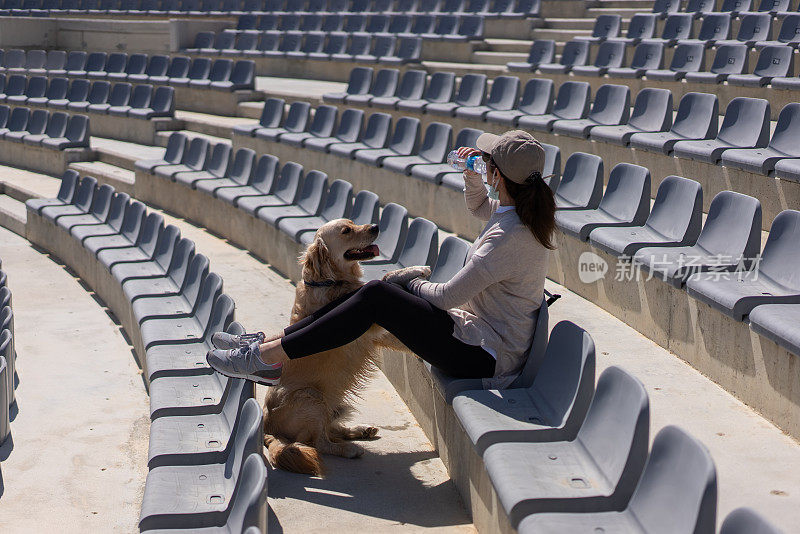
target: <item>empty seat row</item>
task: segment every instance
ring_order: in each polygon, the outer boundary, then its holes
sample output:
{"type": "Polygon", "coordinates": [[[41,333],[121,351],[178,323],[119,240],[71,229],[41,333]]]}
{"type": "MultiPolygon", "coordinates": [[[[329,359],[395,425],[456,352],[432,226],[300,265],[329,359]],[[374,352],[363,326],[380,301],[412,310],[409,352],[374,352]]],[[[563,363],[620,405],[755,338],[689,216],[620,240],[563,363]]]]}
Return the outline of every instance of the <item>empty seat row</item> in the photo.
{"type": "Polygon", "coordinates": [[[4,444],[10,433],[10,411],[16,400],[15,395],[16,379],[16,355],[14,345],[14,319],[12,307],[12,296],[10,290],[7,286],[7,274],[2,269],[2,261],[0,261],[0,447],[4,444]]]}
{"type": "Polygon", "coordinates": [[[293,31],[308,32],[316,31],[326,33],[338,32],[351,33],[385,34],[399,36],[420,36],[427,39],[443,39],[449,35],[451,39],[461,37],[477,39],[483,36],[483,18],[477,15],[417,14],[378,14],[370,15],[360,14],[344,15],[340,14],[324,15],[316,13],[303,15],[289,14],[271,14],[258,16],[252,15],[240,17],[234,33],[251,33],[268,32],[277,33],[293,31]]]}
{"type": "Polygon", "coordinates": [[[228,532],[241,532],[253,525],[262,527],[266,518],[266,469],[261,450],[263,445],[262,410],[255,399],[253,383],[219,376],[206,365],[204,358],[214,331],[244,332],[240,324],[233,322],[234,302],[222,292],[222,278],[210,271],[207,257],[195,252],[193,241],[181,237],[177,226],[166,225],[161,214],[148,213],[144,205],[106,185],[98,186],[93,178],[79,179],[74,171],[66,172],[56,199],[28,201],[28,210],[53,224],[53,230],[76,242],[127,298],[131,317],[146,353],[151,402],[150,448],[148,458],[149,473],[146,481],[139,527],[143,531],[227,526],[228,532]]]}
{"type": "MultiPolygon", "coordinates": [[[[688,0],[683,11],[692,14],[697,18],[715,12],[738,14],[744,14],[752,12],[782,14],[790,11],[791,0],[723,0],[717,9],[717,0],[688,0]]],[[[653,12],[665,17],[672,13],[680,12],[680,0],[656,0],[654,3],[653,12]]]]}
{"type": "Polygon", "coordinates": [[[102,80],[91,82],[85,79],[69,79],[60,77],[48,78],[39,75],[29,78],[22,74],[6,75],[0,73],[0,103],[16,106],[37,106],[81,112],[103,113],[115,116],[148,119],[158,117],[173,117],[175,109],[174,88],[165,86],[155,88],[147,83],[134,86],[129,83],[112,83],[102,80]]]}
{"type": "Polygon", "coordinates": [[[10,12],[7,14],[35,16],[50,13],[132,15],[187,15],[194,16],[245,15],[255,12],[268,13],[274,12],[283,13],[315,13],[320,12],[339,13],[384,12],[407,13],[411,12],[458,13],[477,13],[487,17],[519,18],[538,15],[539,0],[440,0],[424,4],[416,0],[310,0],[306,2],[296,2],[284,0],[3,0],[0,4],[0,10],[10,12]]]}
{"type": "Polygon", "coordinates": [[[284,34],[268,33],[261,34],[220,32],[215,35],[213,32],[201,32],[197,34],[194,48],[184,49],[185,53],[200,53],[210,55],[242,55],[248,57],[262,57],[343,61],[376,62],[391,64],[415,63],[420,61],[422,43],[420,37],[404,37],[399,39],[394,36],[382,35],[373,37],[369,34],[355,34],[311,32],[288,32],[284,34]]]}
{"type": "Polygon", "coordinates": [[[255,81],[255,64],[249,60],[242,60],[198,58],[193,59],[183,56],[154,55],[117,53],[73,51],[68,53],[60,50],[29,50],[10,49],[5,51],[0,50],[0,73],[24,73],[36,75],[83,78],[113,81],[208,88],[227,91],[253,89],[255,81]]]}
{"type": "Polygon", "coordinates": [[[89,146],[89,118],[83,115],[69,115],[63,112],[51,112],[41,109],[31,109],[23,107],[10,108],[6,106],[0,106],[0,139],[10,142],[22,143],[34,146],[39,146],[56,150],[62,150],[70,148],[81,148],[89,146]]]}

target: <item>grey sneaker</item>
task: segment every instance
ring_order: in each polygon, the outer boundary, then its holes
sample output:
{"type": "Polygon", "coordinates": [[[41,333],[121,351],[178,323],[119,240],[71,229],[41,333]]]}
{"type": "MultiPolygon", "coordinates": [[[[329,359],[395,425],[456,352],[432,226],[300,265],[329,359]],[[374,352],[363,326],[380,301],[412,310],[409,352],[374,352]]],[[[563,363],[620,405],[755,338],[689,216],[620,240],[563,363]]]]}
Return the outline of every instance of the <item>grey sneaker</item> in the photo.
{"type": "Polygon", "coordinates": [[[248,345],[254,342],[263,343],[265,336],[263,332],[252,333],[248,334],[231,334],[227,332],[221,331],[212,335],[212,342],[215,347],[219,349],[232,349],[248,345]]]}
{"type": "Polygon", "coordinates": [[[219,349],[209,351],[206,357],[208,364],[219,373],[232,378],[243,378],[260,384],[272,386],[279,384],[283,364],[267,365],[259,358],[259,342],[254,342],[250,344],[227,350],[219,349]]]}

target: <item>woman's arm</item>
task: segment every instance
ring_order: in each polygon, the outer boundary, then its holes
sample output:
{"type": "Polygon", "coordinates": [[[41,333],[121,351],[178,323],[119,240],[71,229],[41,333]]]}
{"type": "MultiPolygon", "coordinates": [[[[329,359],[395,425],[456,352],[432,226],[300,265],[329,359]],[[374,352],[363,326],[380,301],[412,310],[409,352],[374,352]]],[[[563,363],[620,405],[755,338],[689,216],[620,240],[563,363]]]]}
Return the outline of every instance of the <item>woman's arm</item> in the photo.
{"type": "MultiPolygon", "coordinates": [[[[488,221],[497,206],[495,202],[488,198],[486,187],[484,185],[482,175],[470,170],[465,170],[463,174],[465,186],[464,192],[466,205],[471,214],[477,218],[488,221]]],[[[481,157],[481,152],[475,149],[466,147],[461,147],[458,151],[459,156],[466,159],[472,156],[476,156],[481,157]]]]}

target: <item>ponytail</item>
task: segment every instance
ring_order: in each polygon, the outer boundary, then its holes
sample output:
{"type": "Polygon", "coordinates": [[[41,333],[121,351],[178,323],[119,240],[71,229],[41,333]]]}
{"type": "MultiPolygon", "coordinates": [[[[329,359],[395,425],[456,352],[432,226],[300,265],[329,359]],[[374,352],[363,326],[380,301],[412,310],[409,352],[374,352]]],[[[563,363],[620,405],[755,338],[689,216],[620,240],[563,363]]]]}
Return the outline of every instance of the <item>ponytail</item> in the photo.
{"type": "Polygon", "coordinates": [[[502,176],[508,193],[514,201],[516,212],[523,224],[531,231],[538,242],[547,249],[555,249],[552,239],[556,226],[555,219],[556,205],[553,192],[544,180],[540,172],[534,172],[524,183],[519,184],[502,176]]]}

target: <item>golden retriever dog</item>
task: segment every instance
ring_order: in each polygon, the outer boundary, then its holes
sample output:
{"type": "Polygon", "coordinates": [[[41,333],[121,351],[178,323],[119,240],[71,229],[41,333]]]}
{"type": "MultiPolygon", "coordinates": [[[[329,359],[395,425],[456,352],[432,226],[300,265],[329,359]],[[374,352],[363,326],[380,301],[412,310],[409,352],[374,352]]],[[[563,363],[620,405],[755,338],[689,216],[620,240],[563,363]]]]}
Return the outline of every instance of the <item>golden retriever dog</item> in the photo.
{"type": "MultiPolygon", "coordinates": [[[[352,441],[377,438],[378,428],[371,426],[346,427],[344,421],[352,410],[351,404],[375,368],[375,360],[382,346],[408,351],[395,337],[375,324],[370,330],[356,340],[342,347],[284,363],[280,384],[269,389],[265,402],[265,443],[270,461],[275,467],[294,472],[321,476],[323,468],[319,452],[355,459],[363,454],[365,449],[352,441]]],[[[325,223],[316,233],[314,240],[299,259],[303,280],[313,282],[336,281],[332,286],[312,286],[298,282],[290,323],[294,323],[336,299],[361,287],[362,272],[359,261],[374,258],[378,253],[377,246],[373,244],[378,235],[378,225],[357,225],[345,218],[325,223]]],[[[406,276],[428,276],[431,270],[426,267],[402,269],[406,276]]]]}

